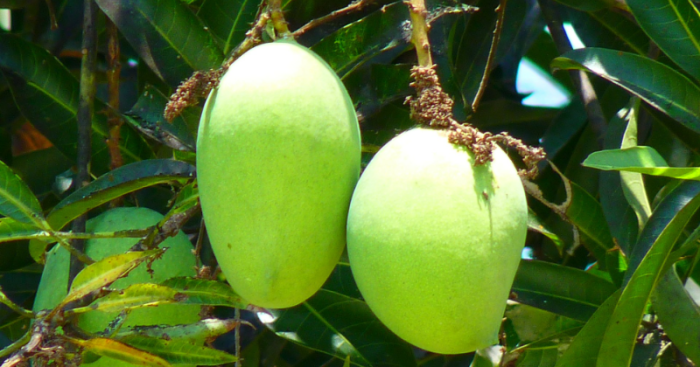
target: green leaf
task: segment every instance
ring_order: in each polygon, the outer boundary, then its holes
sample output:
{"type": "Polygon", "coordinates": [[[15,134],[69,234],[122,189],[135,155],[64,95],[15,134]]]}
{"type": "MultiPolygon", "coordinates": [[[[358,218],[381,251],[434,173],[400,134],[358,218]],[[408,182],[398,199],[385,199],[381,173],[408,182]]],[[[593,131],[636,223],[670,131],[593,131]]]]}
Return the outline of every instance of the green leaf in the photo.
{"type": "Polygon", "coordinates": [[[94,339],[84,340],[70,339],[70,341],[82,347],[87,351],[91,352],[100,356],[107,357],[130,363],[131,365],[161,367],[171,367],[171,364],[162,358],[153,354],[145,352],[139,349],[135,348],[116,340],[105,338],[92,338],[94,339]]]}
{"type": "Polygon", "coordinates": [[[134,335],[121,339],[121,341],[131,346],[153,354],[162,358],[172,364],[188,364],[200,366],[214,366],[236,362],[237,358],[234,356],[225,352],[208,347],[196,345],[186,340],[176,339],[167,340],[163,339],[134,335]]]}
{"type": "Polygon", "coordinates": [[[338,358],[342,360],[349,356],[353,365],[362,366],[415,366],[416,364],[411,347],[396,336],[381,323],[363,301],[321,288],[321,290],[301,305],[285,310],[271,310],[275,320],[265,324],[279,336],[313,350],[319,351],[338,358]]]}
{"type": "Polygon", "coordinates": [[[0,161],[0,214],[14,219],[23,223],[36,223],[38,218],[43,218],[41,207],[37,199],[29,188],[4,162],[0,161]]]}
{"type": "Polygon", "coordinates": [[[540,349],[526,350],[524,354],[518,359],[517,367],[554,367],[557,361],[558,353],[556,346],[550,346],[552,347],[540,349]]]}
{"type": "Polygon", "coordinates": [[[657,207],[644,229],[632,253],[626,284],[604,335],[597,365],[601,367],[626,366],[630,364],[639,326],[647,303],[656,284],[668,267],[667,263],[672,249],[682,230],[700,205],[700,182],[686,181],[666,197],[657,207]]]}
{"type": "Polygon", "coordinates": [[[587,14],[594,19],[603,27],[619,38],[625,45],[638,54],[643,55],[647,55],[649,44],[649,39],[643,31],[635,22],[619,12],[608,9],[603,9],[591,12],[587,14]]]}
{"type": "Polygon", "coordinates": [[[405,37],[403,27],[409,18],[407,7],[401,3],[394,3],[374,12],[358,21],[349,24],[313,45],[311,49],[324,59],[338,75],[342,79],[354,69],[371,59],[381,55],[388,62],[408,47],[408,41],[405,37]]]}
{"type": "Polygon", "coordinates": [[[103,312],[119,312],[123,310],[131,310],[144,307],[155,306],[177,302],[180,296],[177,291],[167,287],[154,284],[145,283],[141,284],[134,284],[122,290],[114,291],[103,297],[97,299],[88,306],[78,308],[71,310],[72,314],[94,311],[103,312]]]}
{"type": "Polygon", "coordinates": [[[601,335],[604,333],[620,296],[621,292],[616,291],[598,308],[574,339],[570,346],[558,360],[556,367],[584,367],[595,366],[602,341],[601,335]]]}
{"type": "Polygon", "coordinates": [[[154,249],[154,250],[131,252],[124,254],[109,256],[86,267],[78,273],[72,283],[68,294],[61,303],[63,305],[83,297],[94,291],[99,290],[127,274],[137,266],[143,262],[153,257],[159,256],[166,250],[162,249],[154,249]]]}
{"type": "Polygon", "coordinates": [[[228,55],[234,47],[244,40],[245,34],[250,29],[250,24],[254,21],[259,5],[259,1],[255,0],[205,0],[197,11],[197,15],[207,26],[222,50],[224,55],[228,55]]]}
{"type": "Polygon", "coordinates": [[[598,260],[604,262],[608,251],[614,247],[614,243],[612,239],[612,235],[603,214],[601,205],[594,197],[585,190],[571,181],[571,201],[566,208],[566,216],[580,229],[582,233],[589,237],[592,241],[584,241],[584,245],[595,255],[598,260]]]}
{"type": "Polygon", "coordinates": [[[74,219],[89,210],[123,195],[146,187],[174,181],[192,179],[195,174],[195,168],[188,163],[166,159],[154,159],[134,163],[120,167],[100,177],[86,186],[76,191],[58,203],[46,218],[53,229],[59,230],[74,219]]]}
{"type": "Polygon", "coordinates": [[[673,269],[669,269],[666,273],[659,281],[651,298],[653,307],[656,312],[665,332],[671,339],[674,345],[697,365],[700,361],[700,308],[690,296],[673,269]]]}
{"type": "Polygon", "coordinates": [[[539,308],[577,320],[588,320],[596,310],[616,289],[612,283],[581,270],[556,264],[533,260],[532,261],[522,260],[516,274],[512,290],[517,296],[518,302],[539,308]]]}
{"type": "Polygon", "coordinates": [[[585,48],[570,51],[552,61],[551,68],[556,69],[576,69],[591,72],[625,89],[681,123],[686,127],[696,132],[700,132],[700,106],[696,102],[700,97],[700,88],[694,84],[682,74],[661,63],[640,55],[612,50],[596,48],[585,48]]]}
{"type": "Polygon", "coordinates": [[[7,217],[3,218],[0,218],[0,243],[24,239],[30,239],[38,236],[43,231],[32,224],[19,222],[12,218],[7,217]]]}
{"type": "Polygon", "coordinates": [[[173,149],[184,151],[195,151],[195,140],[189,131],[183,115],[179,115],[171,122],[166,121],[163,115],[168,98],[157,89],[150,85],[146,85],[137,102],[130,111],[125,114],[126,121],[132,126],[145,135],[173,149]]]}
{"type": "MultiPolygon", "coordinates": [[[[622,187],[624,195],[636,214],[641,228],[646,222],[651,214],[652,210],[648,198],[642,175],[634,172],[620,172],[622,187]]],[[[629,111],[626,117],[627,125],[620,147],[623,149],[636,148],[638,143],[638,121],[640,102],[638,98],[633,97],[630,102],[629,111]]]]}
{"type": "MultiPolygon", "coordinates": [[[[77,117],[79,86],[78,80],[53,55],[38,46],[13,35],[3,34],[0,38],[0,68],[8,79],[15,101],[25,117],[63,154],[74,163],[77,158],[77,117]]],[[[91,168],[94,173],[100,174],[108,170],[110,159],[105,139],[109,136],[106,110],[108,106],[96,99],[93,121],[92,148],[92,159],[91,168]]],[[[154,156],[152,150],[142,138],[132,130],[125,128],[121,130],[120,149],[123,157],[127,163],[154,156]]]]}
{"type": "Polygon", "coordinates": [[[106,15],[116,24],[120,31],[145,63],[162,79],[173,88],[197,70],[206,70],[219,67],[223,60],[223,54],[205,28],[204,24],[179,0],[125,0],[117,2],[110,0],[96,0],[97,4],[106,15]]]}
{"type": "Polygon", "coordinates": [[[53,191],[52,189],[57,177],[71,168],[74,164],[55,147],[51,147],[46,149],[37,150],[14,157],[11,167],[40,199],[53,191]]]}
{"type": "Polygon", "coordinates": [[[405,97],[411,94],[414,90],[408,85],[411,83],[410,72],[412,65],[406,64],[392,64],[388,65],[378,64],[371,64],[369,67],[361,68],[350,73],[344,78],[344,83],[358,111],[364,116],[368,116],[374,113],[382,107],[392,102],[399,100],[403,101],[405,97]]]}
{"type": "Polygon", "coordinates": [[[116,338],[121,339],[133,335],[138,335],[144,337],[149,337],[169,339],[198,340],[202,340],[214,338],[232,330],[239,324],[239,320],[233,319],[221,319],[214,318],[210,319],[205,319],[193,324],[169,326],[169,325],[142,326],[130,328],[123,328],[117,333],[116,338]]]}
{"type": "Polygon", "coordinates": [[[550,239],[556,246],[559,252],[559,256],[563,254],[565,244],[558,236],[558,235],[547,228],[546,224],[542,222],[532,210],[529,210],[528,215],[528,229],[534,231],[543,235],[550,239]]]}
{"type": "Polygon", "coordinates": [[[634,172],[658,176],[689,180],[700,180],[700,168],[688,167],[670,167],[664,159],[654,148],[645,146],[631,147],[633,148],[622,149],[604,150],[591,154],[583,163],[584,166],[604,170],[612,170],[634,172]]]}
{"type": "Polygon", "coordinates": [[[626,0],[627,5],[641,27],[666,55],[696,79],[700,81],[700,66],[697,61],[700,54],[700,12],[690,0],[626,0]]]}
{"type": "Polygon", "coordinates": [[[595,11],[603,9],[608,7],[610,5],[604,0],[556,0],[560,3],[576,9],[582,11],[595,11]]]}
{"type": "Polygon", "coordinates": [[[166,280],[160,284],[177,291],[183,299],[178,300],[182,304],[192,304],[230,307],[244,309],[248,306],[248,303],[235,293],[229,285],[218,281],[203,279],[197,279],[185,277],[177,277],[166,280]]]}

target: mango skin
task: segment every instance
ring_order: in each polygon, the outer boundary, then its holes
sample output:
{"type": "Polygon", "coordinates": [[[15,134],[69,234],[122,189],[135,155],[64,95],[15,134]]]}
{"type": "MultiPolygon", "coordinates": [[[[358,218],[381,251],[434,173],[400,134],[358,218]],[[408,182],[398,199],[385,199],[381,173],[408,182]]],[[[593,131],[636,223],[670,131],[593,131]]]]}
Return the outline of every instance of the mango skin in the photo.
{"type": "MultiPolygon", "coordinates": [[[[147,272],[145,264],[141,264],[126,277],[118,280],[112,284],[112,288],[123,289],[132,284],[141,283],[158,283],[173,277],[197,275],[194,268],[196,264],[192,245],[187,237],[182,232],[162,242],[159,247],[169,247],[161,259],[154,261],[152,267],[154,273],[152,278],[147,272]]],[[[45,267],[33,307],[34,311],[55,307],[67,294],[70,255],[67,250],[57,246],[48,253],[45,267]]],[[[109,232],[132,229],[141,229],[158,223],[163,217],[160,213],[146,208],[123,207],[109,210],[88,221],[85,228],[89,232],[109,232]]],[[[200,306],[161,305],[163,306],[136,309],[131,312],[122,327],[138,326],[187,324],[199,321],[200,306]]],[[[125,252],[138,242],[138,238],[89,239],[86,244],[86,254],[95,260],[125,252]]],[[[102,332],[119,313],[88,312],[79,317],[78,326],[92,333],[102,332]]],[[[102,357],[94,362],[81,365],[95,367],[127,367],[135,365],[106,357],[102,357]]]]}
{"type": "Polygon", "coordinates": [[[344,249],[347,213],[353,189],[359,177],[361,153],[359,126],[352,103],[342,83],[331,68],[318,56],[296,43],[279,41],[258,46],[247,52],[232,65],[207,100],[200,122],[197,145],[198,183],[203,214],[214,253],[229,283],[238,294],[254,305],[269,308],[292,307],[306,300],[320,288],[332,271],[344,249]]]}
{"type": "Polygon", "coordinates": [[[354,193],[349,213],[347,242],[350,265],[359,289],[369,306],[380,320],[400,337],[420,348],[433,352],[447,354],[466,353],[495,344],[509,293],[519,262],[527,230],[527,203],[521,181],[509,157],[499,148],[493,152],[494,162],[473,168],[474,155],[465,148],[448,143],[446,132],[424,128],[417,128],[403,133],[381,148],[365,170],[354,193]]]}

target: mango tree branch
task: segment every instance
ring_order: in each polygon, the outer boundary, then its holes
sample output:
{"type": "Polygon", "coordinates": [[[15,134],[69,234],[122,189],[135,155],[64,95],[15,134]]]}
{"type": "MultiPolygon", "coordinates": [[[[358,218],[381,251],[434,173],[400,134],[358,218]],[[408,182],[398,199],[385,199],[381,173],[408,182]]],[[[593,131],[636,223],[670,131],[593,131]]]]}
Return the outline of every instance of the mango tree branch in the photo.
{"type": "MultiPolygon", "coordinates": [[[[118,114],[119,104],[120,70],[121,72],[119,36],[117,26],[107,17],[105,17],[105,23],[108,40],[107,51],[108,51],[107,60],[107,80],[109,96],[109,105],[113,108],[108,112],[109,137],[107,143],[111,159],[110,168],[113,170],[123,165],[123,160],[119,146],[120,138],[120,129],[123,121],[118,114]]],[[[113,202],[114,206],[118,206],[119,198],[113,202]]]]}
{"type": "Polygon", "coordinates": [[[507,4],[507,0],[500,0],[499,6],[496,9],[497,15],[497,19],[487,61],[479,88],[475,97],[472,103],[472,111],[477,111],[481,98],[482,98],[487,86],[491,70],[495,66],[493,65],[503,27],[505,15],[505,9],[507,4]]]}
{"type": "Polygon", "coordinates": [[[334,11],[325,16],[318,18],[312,20],[292,33],[295,39],[309,30],[314,28],[320,25],[328,22],[348,14],[355,11],[359,11],[374,2],[374,0],[356,0],[351,2],[348,6],[334,11]]]}
{"type": "MultiPolygon", "coordinates": [[[[97,6],[94,0],[84,0],[84,13],[81,70],[79,104],[77,113],[78,129],[77,165],[76,190],[85,186],[89,183],[89,167],[91,152],[91,144],[92,122],[94,111],[95,83],[95,74],[97,50],[97,6]]],[[[83,268],[83,264],[77,257],[71,256],[70,275],[69,279],[73,279],[78,272],[83,268]]],[[[73,221],[72,228],[73,232],[85,232],[86,215],[83,215],[73,221]]],[[[76,251],[83,252],[85,244],[83,240],[73,240],[72,246],[76,251]]]]}
{"type": "Polygon", "coordinates": [[[412,36],[411,40],[415,47],[419,65],[421,67],[430,67],[433,65],[428,34],[429,27],[426,20],[427,12],[424,0],[408,0],[404,2],[408,7],[410,13],[412,28],[412,36]]]}

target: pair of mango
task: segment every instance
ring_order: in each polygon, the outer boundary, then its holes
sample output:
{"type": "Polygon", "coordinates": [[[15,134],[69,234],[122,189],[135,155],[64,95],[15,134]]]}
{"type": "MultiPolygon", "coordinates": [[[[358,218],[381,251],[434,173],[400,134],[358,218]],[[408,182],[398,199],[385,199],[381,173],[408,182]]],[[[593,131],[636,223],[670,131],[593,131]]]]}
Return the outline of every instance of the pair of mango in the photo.
{"type": "Polygon", "coordinates": [[[500,149],[495,150],[492,163],[474,167],[474,155],[464,147],[448,143],[447,132],[421,127],[402,133],[379,150],[360,178],[361,143],[359,126],[351,99],[337,75],[318,55],[291,41],[280,41],[259,46],[244,54],[227,71],[216,90],[209,96],[201,118],[197,144],[198,181],[203,212],[215,256],[234,291],[253,304],[269,308],[287,308],[305,301],[320,288],[334,268],[347,242],[350,265],[358,286],[369,307],[386,326],[408,342],[430,351],[449,354],[469,352],[496,343],[503,313],[524,244],[527,224],[527,205],[521,181],[509,157],[500,149]]]}

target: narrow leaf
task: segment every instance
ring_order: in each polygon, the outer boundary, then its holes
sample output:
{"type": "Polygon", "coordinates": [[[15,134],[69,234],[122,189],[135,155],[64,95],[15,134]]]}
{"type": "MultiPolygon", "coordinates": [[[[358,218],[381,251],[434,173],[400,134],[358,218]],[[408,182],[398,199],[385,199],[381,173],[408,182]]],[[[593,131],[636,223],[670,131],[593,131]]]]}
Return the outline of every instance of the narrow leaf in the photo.
{"type": "Polygon", "coordinates": [[[0,161],[0,214],[14,219],[23,223],[36,223],[37,218],[43,218],[40,204],[30,189],[4,162],[0,161]]]}
{"type": "Polygon", "coordinates": [[[169,99],[153,86],[147,85],[144,89],[137,102],[130,111],[125,114],[125,118],[128,123],[145,135],[173,149],[184,151],[195,151],[195,140],[189,131],[183,115],[179,115],[170,122],[165,120],[163,112],[169,99]]]}
{"type": "Polygon", "coordinates": [[[551,68],[556,69],[575,69],[584,70],[595,74],[623,88],[681,123],[686,127],[696,132],[700,132],[700,106],[696,102],[700,97],[700,88],[682,74],[661,63],[640,55],[613,50],[596,48],[584,48],[568,52],[552,61],[551,68]]]}
{"type": "Polygon", "coordinates": [[[700,66],[697,61],[700,53],[700,13],[694,4],[689,0],[626,0],[627,5],[641,27],[666,55],[696,79],[700,81],[700,66]]]}
{"type": "Polygon", "coordinates": [[[172,364],[188,364],[200,366],[213,366],[236,362],[237,358],[231,354],[208,347],[196,345],[189,341],[180,339],[173,339],[169,340],[134,335],[122,339],[121,341],[129,345],[151,353],[167,361],[172,364]]]}
{"type": "Polygon", "coordinates": [[[88,351],[101,356],[115,359],[139,366],[168,367],[172,365],[162,358],[130,346],[119,341],[105,338],[93,338],[86,341],[71,339],[72,342],[79,345],[88,351]]]}
{"type": "Polygon", "coordinates": [[[244,309],[249,305],[241,297],[237,295],[229,285],[218,281],[202,279],[197,279],[185,277],[177,277],[166,280],[160,284],[176,290],[183,298],[179,302],[183,304],[191,304],[232,307],[244,309]]]}
{"type": "Polygon", "coordinates": [[[271,310],[274,317],[272,321],[267,322],[266,326],[273,330],[277,335],[293,342],[338,358],[342,360],[349,356],[353,364],[360,366],[403,366],[408,367],[416,365],[411,347],[393,334],[375,317],[365,302],[330,291],[322,289],[302,305],[284,310],[271,310]]]}
{"type": "Polygon", "coordinates": [[[19,222],[9,217],[0,218],[0,243],[5,242],[37,237],[42,231],[33,225],[19,222]]]}
{"type": "MultiPolygon", "coordinates": [[[[636,172],[620,172],[622,186],[623,192],[628,202],[635,212],[637,216],[641,228],[646,222],[651,214],[652,210],[648,198],[642,175],[636,172]]],[[[639,114],[640,102],[639,98],[633,97],[630,102],[629,112],[626,118],[627,124],[620,147],[623,149],[634,148],[638,147],[638,133],[637,122],[639,114]]]]}
{"type": "Polygon", "coordinates": [[[109,294],[94,301],[88,306],[79,308],[72,310],[72,313],[79,313],[91,311],[110,312],[120,312],[123,310],[130,310],[138,308],[154,306],[177,302],[179,297],[177,291],[167,287],[154,284],[144,283],[142,284],[134,284],[123,290],[113,291],[109,294]]]}
{"type": "Polygon", "coordinates": [[[52,228],[59,230],[75,218],[93,208],[108,202],[123,195],[146,187],[179,180],[185,180],[193,178],[195,174],[195,168],[188,163],[166,159],[152,159],[123,166],[100,177],[86,186],[76,191],[57,204],[49,214],[47,219],[52,228]]]}
{"type": "Polygon", "coordinates": [[[671,339],[674,345],[697,365],[700,363],[700,308],[696,302],[691,298],[673,269],[669,269],[666,273],[660,280],[651,298],[653,307],[657,314],[664,330],[671,339]]]}
{"type": "Polygon", "coordinates": [[[597,365],[601,367],[611,367],[628,366],[631,362],[639,325],[642,319],[645,307],[656,284],[666,270],[669,256],[674,245],[682,230],[700,205],[700,183],[687,180],[666,197],[659,205],[645,227],[633,251],[628,272],[631,276],[628,280],[606,330],[603,339],[597,365]]]}
{"type": "Polygon", "coordinates": [[[401,3],[395,3],[386,6],[359,20],[344,27],[318,42],[310,48],[324,59],[336,72],[342,79],[357,66],[384,53],[387,63],[408,47],[408,40],[402,26],[406,24],[409,18],[407,7],[401,3]]]}
{"type": "Polygon", "coordinates": [[[557,264],[534,260],[530,261],[522,260],[516,274],[512,290],[517,296],[518,302],[539,308],[578,320],[588,320],[598,308],[616,289],[613,284],[601,278],[581,270],[557,264]]]}
{"type": "Polygon", "coordinates": [[[645,146],[639,146],[625,149],[604,150],[592,153],[583,163],[584,166],[604,170],[612,170],[632,172],[636,172],[645,174],[689,180],[700,180],[700,168],[692,167],[670,167],[664,159],[654,148],[645,146]]]}
{"type": "Polygon", "coordinates": [[[228,55],[236,45],[243,41],[245,34],[250,28],[250,24],[254,21],[259,5],[259,1],[253,0],[205,0],[200,7],[196,15],[206,24],[222,50],[224,55],[228,55]]]}
{"type": "MultiPolygon", "coordinates": [[[[77,118],[79,82],[59,60],[41,47],[10,34],[2,34],[0,38],[0,68],[8,79],[14,99],[22,113],[61,153],[75,163],[77,156],[77,118]]],[[[106,110],[109,108],[102,102],[96,99],[95,112],[92,125],[92,171],[98,174],[105,172],[109,169],[110,156],[105,141],[109,135],[106,110]]],[[[143,138],[130,129],[121,128],[120,151],[127,163],[153,157],[153,152],[143,138]]]]}
{"type": "Polygon", "coordinates": [[[217,68],[223,60],[223,55],[201,21],[179,0],[124,0],[116,2],[111,0],[96,0],[97,4],[106,15],[116,24],[120,31],[149,67],[173,88],[191,75],[193,71],[217,68]]]}
{"type": "Polygon", "coordinates": [[[166,250],[162,249],[155,249],[153,250],[138,252],[131,252],[124,254],[109,256],[88,266],[78,273],[72,283],[69,293],[62,302],[64,305],[74,300],[79,299],[112,283],[118,279],[125,276],[138,265],[152,257],[159,256],[166,250]]]}
{"type": "Polygon", "coordinates": [[[616,291],[598,308],[574,339],[572,343],[557,362],[556,367],[584,367],[595,366],[602,341],[601,335],[604,333],[610,319],[620,296],[621,291],[616,291]]]}
{"type": "Polygon", "coordinates": [[[218,319],[215,318],[202,320],[196,323],[185,325],[166,326],[162,325],[150,326],[144,326],[129,328],[122,328],[116,336],[117,340],[134,335],[149,337],[169,339],[204,340],[216,337],[232,330],[240,323],[240,320],[232,319],[218,319]]]}

